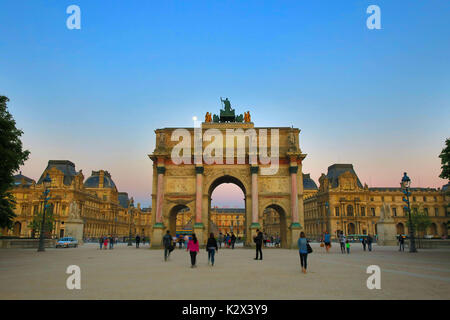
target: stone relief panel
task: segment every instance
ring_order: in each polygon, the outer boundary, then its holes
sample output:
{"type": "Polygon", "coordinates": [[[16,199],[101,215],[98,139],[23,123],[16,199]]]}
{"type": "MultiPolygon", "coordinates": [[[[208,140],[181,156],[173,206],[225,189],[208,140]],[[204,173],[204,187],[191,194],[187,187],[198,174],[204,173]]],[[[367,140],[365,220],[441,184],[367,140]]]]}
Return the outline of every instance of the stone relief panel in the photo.
{"type": "Polygon", "coordinates": [[[265,177],[259,176],[259,192],[264,193],[271,193],[269,192],[278,193],[289,193],[290,191],[290,180],[284,177],[265,177]]]}
{"type": "Polygon", "coordinates": [[[195,192],[196,188],[195,183],[195,179],[193,178],[167,178],[166,182],[165,183],[165,192],[170,194],[171,193],[190,193],[195,192]]]}

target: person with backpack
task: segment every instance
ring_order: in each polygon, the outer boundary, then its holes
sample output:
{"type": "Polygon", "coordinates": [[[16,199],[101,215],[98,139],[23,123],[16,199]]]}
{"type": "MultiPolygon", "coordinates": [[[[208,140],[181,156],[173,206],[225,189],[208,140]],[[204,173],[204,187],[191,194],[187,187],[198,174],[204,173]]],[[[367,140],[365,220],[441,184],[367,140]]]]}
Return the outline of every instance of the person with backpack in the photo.
{"type": "Polygon", "coordinates": [[[300,259],[303,274],[304,273],[306,273],[307,267],[307,259],[308,253],[312,253],[312,249],[309,244],[304,232],[301,232],[298,241],[297,245],[298,244],[300,259]]]}
{"type": "Polygon", "coordinates": [[[367,238],[367,243],[369,252],[370,251],[372,251],[372,245],[373,239],[371,235],[369,234],[367,238]]]}
{"type": "Polygon", "coordinates": [[[401,233],[398,238],[399,246],[399,251],[404,251],[404,239],[401,233]]]}
{"type": "Polygon", "coordinates": [[[102,250],[102,248],[104,241],[103,236],[100,236],[99,239],[100,250],[102,250]]]}
{"type": "Polygon", "coordinates": [[[262,250],[263,240],[263,233],[258,229],[255,231],[257,232],[257,236],[254,237],[254,241],[256,245],[256,258],[253,260],[258,260],[258,253],[260,254],[260,258],[259,260],[263,260],[262,250]]]}
{"type": "Polygon", "coordinates": [[[109,249],[113,249],[114,245],[114,237],[111,235],[110,234],[109,241],[109,249]]]}
{"type": "Polygon", "coordinates": [[[166,262],[170,254],[172,245],[172,237],[169,230],[167,230],[166,233],[163,238],[164,254],[164,259],[166,262]]]}
{"type": "Polygon", "coordinates": [[[211,266],[214,266],[215,259],[214,257],[217,250],[218,252],[218,247],[217,242],[214,236],[214,233],[210,233],[210,237],[209,237],[207,242],[206,249],[208,253],[208,265],[211,261],[211,266]]]}
{"type": "Polygon", "coordinates": [[[341,252],[343,254],[345,254],[345,244],[346,238],[341,230],[339,237],[339,240],[341,252]]]}
{"type": "Polygon", "coordinates": [[[192,234],[192,238],[189,242],[186,251],[189,251],[191,259],[191,268],[196,268],[196,258],[197,254],[199,251],[199,243],[196,237],[195,233],[192,234]]]}
{"type": "Polygon", "coordinates": [[[324,242],[325,248],[327,253],[329,253],[329,250],[331,246],[331,236],[328,232],[327,230],[324,235],[324,242]]]}
{"type": "Polygon", "coordinates": [[[234,249],[235,244],[236,240],[236,237],[232,231],[231,236],[231,240],[230,238],[231,244],[232,249],[234,249]]]}
{"type": "Polygon", "coordinates": [[[136,235],[135,242],[136,240],[136,248],[139,248],[140,241],[141,239],[139,235],[136,235]]]}
{"type": "Polygon", "coordinates": [[[219,231],[218,239],[217,239],[219,247],[221,248],[223,240],[223,234],[220,232],[219,231]]]}

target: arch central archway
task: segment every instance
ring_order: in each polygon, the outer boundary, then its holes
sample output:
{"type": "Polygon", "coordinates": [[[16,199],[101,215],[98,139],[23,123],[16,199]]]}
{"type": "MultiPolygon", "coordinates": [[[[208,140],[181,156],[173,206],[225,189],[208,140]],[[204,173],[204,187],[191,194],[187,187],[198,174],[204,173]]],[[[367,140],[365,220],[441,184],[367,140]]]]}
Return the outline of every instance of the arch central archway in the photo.
{"type": "Polygon", "coordinates": [[[225,175],[218,177],[211,182],[208,188],[207,194],[208,200],[208,229],[207,227],[208,234],[212,232],[216,235],[220,232],[224,234],[228,232],[233,232],[238,237],[245,239],[248,232],[248,225],[247,200],[246,187],[242,181],[234,176],[226,174],[225,175]],[[224,184],[232,184],[238,187],[242,192],[244,198],[243,219],[241,219],[242,215],[242,208],[212,208],[212,196],[216,188],[224,184]],[[218,220],[222,218],[225,220],[218,220]]]}

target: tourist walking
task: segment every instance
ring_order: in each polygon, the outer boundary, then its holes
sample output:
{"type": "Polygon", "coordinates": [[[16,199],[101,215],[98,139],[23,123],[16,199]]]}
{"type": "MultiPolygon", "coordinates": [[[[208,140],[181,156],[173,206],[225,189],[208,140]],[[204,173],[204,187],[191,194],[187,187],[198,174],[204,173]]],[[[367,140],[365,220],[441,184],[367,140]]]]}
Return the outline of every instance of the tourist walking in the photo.
{"type": "Polygon", "coordinates": [[[172,245],[172,237],[169,230],[167,230],[166,233],[163,238],[164,254],[164,259],[166,262],[170,254],[172,245]]]}
{"type": "Polygon", "coordinates": [[[268,237],[266,233],[264,231],[263,236],[263,241],[264,247],[267,247],[267,243],[268,237]]]}
{"type": "Polygon", "coordinates": [[[183,244],[186,249],[189,241],[189,237],[190,236],[186,235],[184,237],[184,243],[183,244]]]}
{"type": "Polygon", "coordinates": [[[236,239],[236,237],[232,231],[231,238],[231,246],[233,250],[235,245],[236,239]]]}
{"type": "Polygon", "coordinates": [[[103,241],[103,246],[106,251],[108,248],[108,238],[105,236],[103,239],[104,243],[103,241]]]}
{"type": "Polygon", "coordinates": [[[331,246],[331,237],[327,230],[324,235],[324,241],[326,252],[329,253],[329,250],[331,246]]]}
{"type": "Polygon", "coordinates": [[[100,236],[99,239],[100,250],[101,250],[104,242],[103,236],[100,236]]]}
{"type": "Polygon", "coordinates": [[[404,251],[404,239],[401,233],[398,238],[399,244],[399,251],[404,251]]]}
{"type": "Polygon", "coordinates": [[[366,246],[367,242],[365,237],[363,237],[361,241],[363,248],[364,251],[366,251],[366,246]]]}
{"type": "Polygon", "coordinates": [[[347,254],[350,254],[350,244],[349,240],[346,240],[346,248],[347,254]]]}
{"type": "Polygon", "coordinates": [[[307,267],[307,257],[309,252],[312,252],[312,249],[308,248],[309,245],[306,237],[304,232],[301,232],[298,241],[297,245],[298,244],[300,259],[302,271],[304,273],[306,273],[307,267]]]}
{"type": "Polygon", "coordinates": [[[199,251],[199,244],[197,239],[195,233],[192,234],[192,238],[189,242],[186,251],[189,251],[191,260],[191,268],[195,268],[196,266],[196,258],[197,254],[199,251]]]}
{"type": "Polygon", "coordinates": [[[109,249],[113,249],[114,245],[114,237],[111,235],[109,238],[109,249]]]}
{"type": "Polygon", "coordinates": [[[373,239],[371,235],[369,234],[367,238],[367,242],[368,250],[371,251],[372,251],[372,245],[373,239]]]}
{"type": "Polygon", "coordinates": [[[223,234],[220,232],[219,231],[218,239],[217,239],[219,247],[221,248],[223,240],[223,234]]]}
{"type": "Polygon", "coordinates": [[[214,233],[210,233],[210,237],[209,237],[207,242],[206,249],[208,253],[208,264],[211,263],[211,266],[214,266],[215,258],[215,252],[218,251],[218,247],[217,242],[214,236],[214,233]]]}
{"type": "Polygon", "coordinates": [[[139,235],[136,235],[135,242],[136,240],[136,248],[139,248],[140,241],[141,239],[139,235]]]}
{"type": "Polygon", "coordinates": [[[339,237],[339,240],[341,252],[343,254],[345,254],[345,244],[346,238],[341,230],[339,237]]]}
{"type": "Polygon", "coordinates": [[[258,229],[255,231],[257,232],[257,236],[254,237],[254,241],[256,245],[256,258],[253,260],[258,260],[258,253],[260,257],[259,261],[260,260],[263,260],[262,250],[263,240],[263,233],[258,229]]]}

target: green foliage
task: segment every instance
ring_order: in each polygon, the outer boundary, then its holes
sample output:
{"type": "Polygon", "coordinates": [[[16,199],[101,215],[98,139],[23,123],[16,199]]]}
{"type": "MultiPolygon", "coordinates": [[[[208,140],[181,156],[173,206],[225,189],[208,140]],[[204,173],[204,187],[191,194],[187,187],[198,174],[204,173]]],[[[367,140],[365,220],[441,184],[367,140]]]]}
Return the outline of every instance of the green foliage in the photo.
{"type": "MultiPolygon", "coordinates": [[[[53,211],[51,207],[48,207],[46,211],[45,217],[44,234],[49,234],[53,231],[54,221],[54,217],[52,211],[53,211]]],[[[34,230],[35,234],[35,235],[39,235],[41,229],[43,214],[41,211],[33,216],[33,220],[27,225],[30,229],[34,230]]]]}
{"type": "Polygon", "coordinates": [[[447,138],[445,142],[446,146],[442,151],[440,155],[439,154],[439,158],[441,158],[441,162],[442,166],[441,167],[442,171],[439,177],[443,179],[447,179],[450,180],[450,138],[447,138]]]}
{"type": "Polygon", "coordinates": [[[412,223],[414,227],[414,230],[422,234],[423,235],[428,227],[430,227],[432,223],[431,219],[423,210],[416,212],[412,211],[411,213],[411,217],[412,223]]]}
{"type": "Polygon", "coordinates": [[[15,202],[9,190],[13,185],[14,180],[13,175],[19,168],[29,157],[29,150],[22,150],[22,144],[20,137],[23,133],[22,131],[16,128],[16,123],[11,114],[8,112],[7,107],[8,98],[4,96],[0,96],[0,228],[11,228],[14,215],[15,202]]]}

